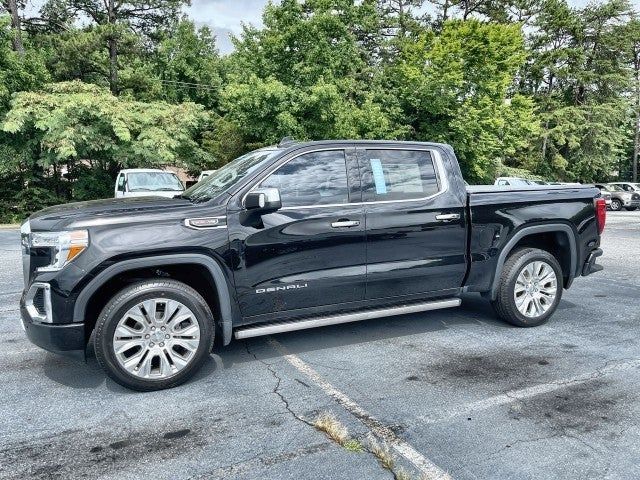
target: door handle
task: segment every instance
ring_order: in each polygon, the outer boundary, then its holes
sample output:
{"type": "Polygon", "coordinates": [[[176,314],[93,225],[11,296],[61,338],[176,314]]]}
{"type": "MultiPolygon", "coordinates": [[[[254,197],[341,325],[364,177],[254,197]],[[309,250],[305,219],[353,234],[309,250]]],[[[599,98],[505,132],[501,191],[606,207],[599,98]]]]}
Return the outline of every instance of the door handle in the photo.
{"type": "Polygon", "coordinates": [[[440,214],[435,216],[435,219],[439,221],[444,221],[444,222],[448,221],[459,220],[460,218],[460,214],[440,214]]]}
{"type": "Polygon", "coordinates": [[[339,221],[332,222],[331,225],[332,228],[353,227],[359,226],[361,222],[354,220],[337,220],[339,221]]]}

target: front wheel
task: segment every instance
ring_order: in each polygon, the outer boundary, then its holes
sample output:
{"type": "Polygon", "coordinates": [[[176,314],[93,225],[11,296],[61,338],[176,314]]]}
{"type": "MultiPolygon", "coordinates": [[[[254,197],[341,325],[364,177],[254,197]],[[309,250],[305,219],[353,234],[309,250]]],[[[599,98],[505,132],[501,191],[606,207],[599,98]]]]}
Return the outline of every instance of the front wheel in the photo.
{"type": "Polygon", "coordinates": [[[623,206],[621,201],[617,199],[613,199],[611,203],[610,209],[613,211],[619,211],[621,210],[623,206]]]}
{"type": "Polygon", "coordinates": [[[207,304],[200,294],[190,287],[175,280],[155,279],[139,282],[126,288],[114,296],[103,309],[96,324],[94,341],[97,360],[108,376],[121,385],[138,391],[148,391],[174,387],[188,380],[204,363],[212,348],[214,337],[213,317],[207,304]]]}
{"type": "Polygon", "coordinates": [[[504,265],[499,282],[496,300],[491,303],[499,317],[514,325],[522,327],[531,327],[540,325],[546,322],[555,311],[560,301],[562,294],[562,270],[555,257],[551,254],[543,250],[531,248],[524,248],[512,253],[504,265]]]}

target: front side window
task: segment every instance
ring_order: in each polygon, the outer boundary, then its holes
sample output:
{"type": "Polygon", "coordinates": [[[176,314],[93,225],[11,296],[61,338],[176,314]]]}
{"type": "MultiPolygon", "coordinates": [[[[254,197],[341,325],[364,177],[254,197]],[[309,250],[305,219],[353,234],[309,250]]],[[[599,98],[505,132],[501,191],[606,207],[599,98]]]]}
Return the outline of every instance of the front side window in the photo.
{"type": "Polygon", "coordinates": [[[274,188],[279,189],[283,207],[294,207],[349,203],[345,155],[343,150],[331,150],[327,151],[311,152],[297,157],[288,162],[274,172],[261,183],[259,187],[274,188]]]}
{"type": "Polygon", "coordinates": [[[367,150],[363,175],[363,192],[367,201],[407,200],[427,197],[439,192],[438,180],[432,156],[429,151],[395,150],[367,150]]]}
{"type": "Polygon", "coordinates": [[[234,160],[213,172],[201,181],[197,183],[184,192],[183,197],[188,198],[194,201],[206,201],[219,195],[236,185],[244,179],[273,159],[274,156],[280,153],[280,150],[268,149],[263,149],[250,152],[234,160]]]}

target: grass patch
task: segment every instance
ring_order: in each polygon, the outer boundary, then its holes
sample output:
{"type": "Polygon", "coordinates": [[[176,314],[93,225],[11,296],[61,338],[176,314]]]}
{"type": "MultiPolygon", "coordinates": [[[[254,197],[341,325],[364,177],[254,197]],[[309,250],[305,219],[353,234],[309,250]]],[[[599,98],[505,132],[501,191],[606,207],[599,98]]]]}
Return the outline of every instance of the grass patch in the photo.
{"type": "Polygon", "coordinates": [[[350,437],[348,430],[334,415],[328,412],[323,412],[318,416],[314,422],[315,428],[325,433],[328,437],[348,451],[355,453],[361,453],[365,451],[364,447],[360,441],[350,437]]]}
{"type": "Polygon", "coordinates": [[[364,448],[360,441],[359,441],[355,439],[349,439],[343,444],[342,445],[345,449],[351,452],[357,453],[361,453],[364,452],[364,448]]]}
{"type": "Polygon", "coordinates": [[[371,452],[378,460],[383,467],[393,472],[395,464],[395,457],[391,451],[388,445],[384,442],[380,443],[371,436],[369,439],[369,449],[371,452]]]}
{"type": "Polygon", "coordinates": [[[314,426],[319,430],[325,433],[334,441],[342,446],[348,441],[350,440],[347,428],[332,414],[328,412],[322,412],[314,422],[314,426]]]}

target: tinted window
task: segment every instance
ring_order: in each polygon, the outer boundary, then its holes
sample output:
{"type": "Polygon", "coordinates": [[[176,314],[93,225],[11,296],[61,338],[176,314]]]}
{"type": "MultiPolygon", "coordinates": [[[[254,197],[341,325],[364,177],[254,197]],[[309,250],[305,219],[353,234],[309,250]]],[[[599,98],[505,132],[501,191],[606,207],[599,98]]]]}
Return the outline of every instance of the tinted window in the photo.
{"type": "Polygon", "coordinates": [[[433,160],[430,153],[426,151],[392,150],[367,150],[366,161],[363,178],[364,197],[371,201],[390,200],[401,200],[427,197],[438,192],[439,188],[433,160]]]}
{"type": "Polygon", "coordinates": [[[261,187],[274,187],[279,189],[283,207],[320,205],[325,204],[339,204],[348,202],[348,191],[345,156],[343,150],[333,150],[305,154],[293,159],[278,169],[261,183],[261,187]]]}
{"type": "Polygon", "coordinates": [[[124,174],[120,174],[118,178],[117,189],[119,191],[125,192],[124,185],[125,178],[124,174]]]}

